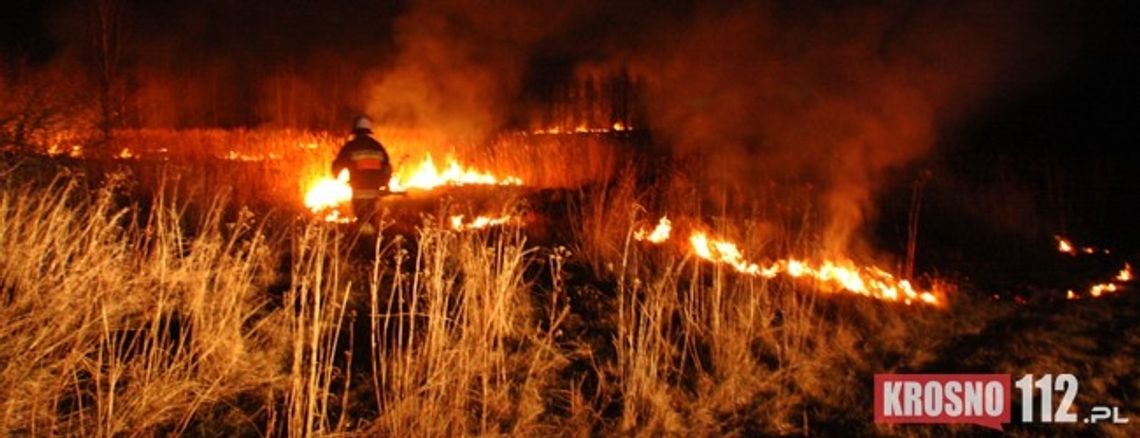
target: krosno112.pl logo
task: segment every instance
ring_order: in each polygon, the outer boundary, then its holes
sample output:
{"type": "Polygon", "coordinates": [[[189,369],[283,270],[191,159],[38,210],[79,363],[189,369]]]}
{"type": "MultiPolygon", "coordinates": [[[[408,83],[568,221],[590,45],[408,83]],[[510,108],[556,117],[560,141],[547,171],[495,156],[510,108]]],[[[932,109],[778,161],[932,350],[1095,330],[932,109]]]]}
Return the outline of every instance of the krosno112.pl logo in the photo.
{"type": "MultiPolygon", "coordinates": [[[[874,379],[874,422],[879,423],[917,423],[938,424],[969,423],[1000,430],[1003,424],[1011,422],[1011,376],[1007,374],[875,374],[874,379]]],[[[1079,385],[1073,374],[1045,374],[1036,379],[1031,375],[1025,375],[1014,383],[1020,393],[1021,406],[1020,419],[1022,423],[1103,423],[1124,424],[1130,421],[1119,413],[1119,407],[1093,406],[1083,418],[1072,409],[1079,385]]]]}

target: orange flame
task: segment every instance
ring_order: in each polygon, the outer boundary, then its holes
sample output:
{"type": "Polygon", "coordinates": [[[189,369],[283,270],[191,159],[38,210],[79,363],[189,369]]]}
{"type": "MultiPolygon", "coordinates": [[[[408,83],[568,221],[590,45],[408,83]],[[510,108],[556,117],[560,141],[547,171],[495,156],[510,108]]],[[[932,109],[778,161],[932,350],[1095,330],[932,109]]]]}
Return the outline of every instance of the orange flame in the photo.
{"type": "MultiPolygon", "coordinates": [[[[393,176],[389,184],[389,190],[393,192],[402,192],[410,190],[429,190],[443,186],[482,185],[522,185],[522,180],[516,177],[497,177],[490,173],[464,167],[453,158],[448,158],[447,168],[437,168],[430,154],[416,167],[393,176]]],[[[347,170],[342,170],[337,178],[325,177],[315,182],[306,192],[304,203],[314,214],[323,215],[328,222],[349,222],[340,212],[338,208],[352,199],[352,190],[348,183],[349,177],[347,170]]],[[[248,157],[233,155],[228,158],[238,160],[248,157]]]]}
{"type": "Polygon", "coordinates": [[[311,210],[314,214],[323,215],[325,220],[331,222],[344,222],[348,220],[340,214],[339,206],[352,200],[352,189],[349,185],[349,172],[345,169],[340,172],[336,178],[325,177],[317,181],[307,192],[304,201],[305,206],[311,210]]]}
{"type": "Polygon", "coordinates": [[[1058,243],[1058,252],[1064,253],[1072,255],[1076,255],[1076,251],[1074,247],[1071,242],[1063,237],[1059,236],[1054,236],[1058,243]]]}
{"type": "Polygon", "coordinates": [[[690,238],[690,243],[694,253],[701,258],[716,263],[728,265],[738,272],[746,275],[773,278],[782,273],[794,279],[810,279],[831,288],[843,290],[872,298],[909,304],[918,301],[933,305],[940,305],[938,297],[931,292],[916,290],[908,280],[900,279],[881,269],[873,266],[860,267],[850,260],[839,261],[827,260],[814,264],[808,261],[791,258],[776,260],[765,266],[746,260],[736,244],[723,240],[709,239],[704,232],[694,232],[690,238]]]}
{"type": "Polygon", "coordinates": [[[459,215],[451,216],[450,221],[451,228],[456,231],[465,231],[476,230],[494,226],[499,226],[508,223],[515,217],[508,214],[497,217],[482,216],[482,215],[476,217],[469,222],[464,222],[464,215],[459,215]]]}
{"type": "Polygon", "coordinates": [[[1130,264],[1126,263],[1123,268],[1118,274],[1115,278],[1117,281],[1124,282],[1128,282],[1134,279],[1130,264]]]}
{"type": "Polygon", "coordinates": [[[217,155],[217,158],[229,161],[237,161],[250,163],[281,160],[284,157],[278,153],[259,154],[242,152],[234,150],[228,150],[225,154],[217,155]]]}
{"type": "Polygon", "coordinates": [[[617,121],[608,126],[602,127],[593,127],[586,124],[581,124],[571,128],[567,127],[555,126],[531,131],[532,134],[540,135],[545,134],[549,135],[568,134],[603,134],[607,133],[633,131],[633,128],[621,121],[617,121]]]}
{"type": "Polygon", "coordinates": [[[1100,296],[1105,293],[1109,293],[1116,292],[1118,289],[1117,285],[1113,283],[1100,283],[1092,286],[1089,292],[1091,296],[1095,298],[1100,296]]]}
{"type": "MultiPolygon", "coordinates": [[[[1134,277],[1131,266],[1128,262],[1123,267],[1112,280],[1105,282],[1092,285],[1088,290],[1088,294],[1094,298],[1098,298],[1104,295],[1124,290],[1127,285],[1123,284],[1132,281],[1134,277]]],[[[1066,296],[1070,299],[1076,299],[1074,293],[1070,290],[1066,296]]]]}
{"type": "Polygon", "coordinates": [[[666,241],[670,236],[672,228],[671,221],[666,217],[662,217],[656,227],[652,230],[640,229],[635,232],[633,238],[639,241],[648,241],[657,244],[666,241]]]}
{"type": "MultiPolygon", "coordinates": [[[[695,231],[689,236],[689,248],[696,257],[718,264],[727,265],[740,274],[771,279],[782,274],[794,279],[810,279],[828,289],[841,290],[877,299],[908,304],[918,302],[938,306],[943,304],[934,292],[917,290],[909,280],[898,278],[884,270],[873,266],[859,266],[851,260],[826,260],[815,262],[793,258],[778,259],[765,264],[749,261],[736,243],[726,240],[710,238],[705,232],[695,231]]],[[[635,231],[634,236],[636,240],[662,243],[669,239],[672,227],[667,218],[663,217],[653,232],[643,229],[635,231]]]]}
{"type": "Polygon", "coordinates": [[[521,179],[511,176],[500,178],[488,172],[463,167],[453,158],[449,157],[447,166],[441,169],[436,167],[432,157],[429,153],[418,166],[406,172],[400,172],[392,177],[389,184],[389,191],[400,192],[411,190],[430,190],[442,186],[481,185],[522,185],[521,179]]]}
{"type": "Polygon", "coordinates": [[[1058,252],[1064,253],[1073,256],[1077,256],[1078,252],[1091,255],[1099,252],[1105,254],[1111,254],[1110,249],[1100,249],[1094,246],[1083,246],[1078,248],[1071,240],[1059,235],[1055,235],[1054,237],[1058,245],[1058,252]]]}

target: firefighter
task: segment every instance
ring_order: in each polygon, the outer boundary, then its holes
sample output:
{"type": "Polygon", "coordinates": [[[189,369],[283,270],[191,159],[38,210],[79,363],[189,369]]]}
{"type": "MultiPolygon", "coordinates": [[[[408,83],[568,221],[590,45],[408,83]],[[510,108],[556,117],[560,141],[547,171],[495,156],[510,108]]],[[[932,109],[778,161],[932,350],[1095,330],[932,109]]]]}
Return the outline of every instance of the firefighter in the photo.
{"type": "Polygon", "coordinates": [[[366,116],[360,116],[355,119],[353,129],[353,138],[342,147],[333,163],[332,169],[334,175],[339,175],[342,170],[347,169],[349,173],[349,183],[353,191],[352,207],[362,232],[367,233],[376,231],[371,222],[377,208],[377,202],[381,195],[387,192],[392,170],[388,154],[382,144],[372,137],[371,122],[366,116]]]}

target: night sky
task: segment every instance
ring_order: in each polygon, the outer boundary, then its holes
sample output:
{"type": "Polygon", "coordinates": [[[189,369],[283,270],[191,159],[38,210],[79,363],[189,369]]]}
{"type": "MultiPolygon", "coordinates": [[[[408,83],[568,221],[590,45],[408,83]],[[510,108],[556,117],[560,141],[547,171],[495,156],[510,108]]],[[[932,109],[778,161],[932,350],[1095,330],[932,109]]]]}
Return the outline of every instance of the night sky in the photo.
{"type": "MultiPolygon", "coordinates": [[[[1079,154],[1095,146],[1079,141],[1096,135],[1098,144],[1114,143],[1122,146],[1130,141],[1138,92],[1137,65],[1140,7],[1134,2],[1027,2],[1005,18],[1011,22],[1033,22],[1038,43],[1030,50],[1042,52],[1020,69],[1010,71],[1007,86],[993,91],[981,103],[976,119],[962,122],[963,132],[1028,139],[1033,141],[1007,141],[1010,148],[1039,148],[1043,141],[1079,154]]],[[[415,7],[416,2],[388,1],[175,1],[159,2],[119,0],[110,2],[121,5],[124,28],[124,65],[133,67],[155,65],[172,68],[195,67],[216,62],[236,62],[251,70],[281,69],[310,63],[330,54],[361,66],[385,68],[397,58],[393,24],[415,7]]],[[[636,43],[649,29],[677,27],[691,17],[698,2],[583,2],[583,12],[527,48],[523,91],[571,76],[575,65],[604,59],[616,35],[636,43]]],[[[19,66],[41,67],[87,48],[89,35],[84,27],[93,0],[8,0],[0,17],[0,50],[9,72],[19,66]]],[[[808,15],[831,8],[823,4],[804,5],[800,2],[772,2],[773,15],[808,15]]],[[[879,2],[895,10],[922,9],[909,3],[879,2]]],[[[440,15],[456,16],[446,6],[462,2],[441,2],[440,15]]],[[[540,27],[545,24],[519,20],[513,23],[519,27],[540,27]]],[[[723,2],[726,10],[742,2],[723,2]]],[[[490,6],[474,6],[493,14],[490,6]]]]}

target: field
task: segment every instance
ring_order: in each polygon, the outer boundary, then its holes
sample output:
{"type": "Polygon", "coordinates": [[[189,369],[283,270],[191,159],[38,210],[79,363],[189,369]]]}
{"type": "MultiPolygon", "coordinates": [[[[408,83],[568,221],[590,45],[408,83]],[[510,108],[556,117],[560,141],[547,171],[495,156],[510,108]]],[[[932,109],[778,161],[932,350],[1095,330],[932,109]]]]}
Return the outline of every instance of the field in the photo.
{"type": "MultiPolygon", "coordinates": [[[[487,145],[450,146],[411,132],[379,131],[397,164],[418,163],[425,152],[523,180],[522,187],[461,187],[387,199],[378,236],[357,236],[352,225],[327,224],[301,206],[305,189],[322,176],[341,137],[320,132],[213,131],[125,131],[106,157],[78,149],[62,138],[49,151],[7,153],[0,209],[0,426],[7,435],[375,436],[496,435],[778,436],[799,435],[973,436],[985,430],[972,425],[919,427],[871,425],[871,375],[890,372],[1074,373],[1083,379],[1078,405],[1105,404],[1140,413],[1138,295],[1126,289],[1100,298],[1013,300],[956,273],[921,273],[914,286],[938,292],[938,305],[873,298],[786,276],[745,275],[732,264],[684,250],[685,243],[651,244],[638,236],[668,212],[676,225],[734,239],[746,255],[771,250],[804,257],[822,252],[818,213],[802,185],[775,185],[760,206],[737,212],[700,195],[673,163],[645,159],[637,135],[513,135],[487,145]],[[518,220],[470,231],[448,226],[448,216],[509,212],[518,220]]],[[[1134,436],[1135,425],[1060,427],[1063,434],[1134,436]]],[[[1036,436],[1044,431],[1015,423],[1005,429],[1013,436],[1036,436]]],[[[900,256],[865,255],[893,269],[900,256]]]]}

